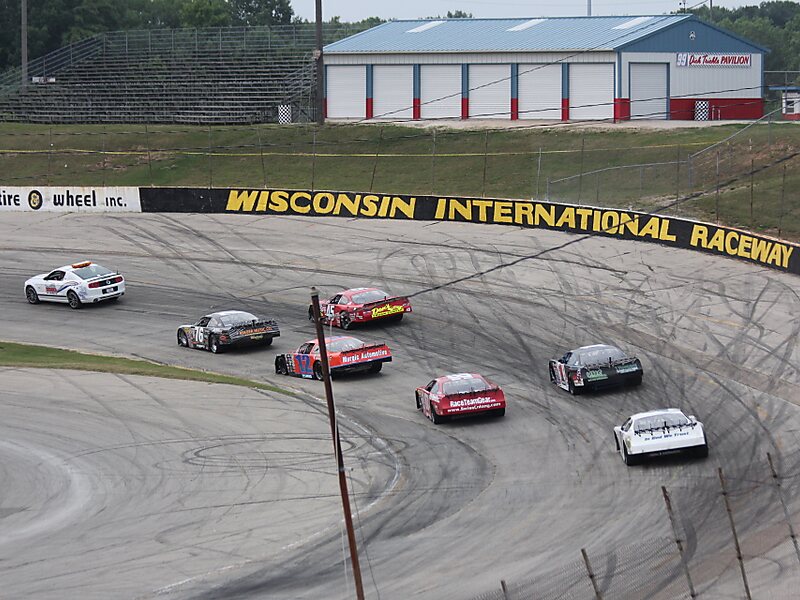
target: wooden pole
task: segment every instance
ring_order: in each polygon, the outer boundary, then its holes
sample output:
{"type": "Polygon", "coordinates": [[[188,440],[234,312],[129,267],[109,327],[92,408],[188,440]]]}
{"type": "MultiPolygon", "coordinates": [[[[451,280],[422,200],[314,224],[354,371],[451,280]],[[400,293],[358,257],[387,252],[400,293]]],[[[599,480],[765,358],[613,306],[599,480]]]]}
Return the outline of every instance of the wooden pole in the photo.
{"type": "Polygon", "coordinates": [[[357,600],[364,600],[364,594],[361,574],[349,500],[346,476],[335,410],[334,400],[329,367],[328,355],[320,312],[319,293],[317,289],[312,286],[311,291],[312,308],[318,341],[328,412],[337,465],[339,484],[345,521],[356,592],[357,600]]]}
{"type": "Polygon", "coordinates": [[[315,59],[316,75],[316,122],[319,126],[324,124],[324,91],[325,87],[324,80],[323,36],[322,31],[322,0],[315,0],[315,43],[316,47],[314,55],[315,59]]]}
{"type": "Polygon", "coordinates": [[[678,534],[678,531],[673,512],[670,497],[665,486],[662,486],[662,492],[665,502],[670,522],[674,536],[674,540],[677,546],[682,564],[689,588],[691,598],[696,598],[697,596],[690,573],[684,551],[682,541],[678,534]]]}
{"type": "Polygon", "coordinates": [[[735,545],[736,554],[739,564],[745,592],[745,596],[748,600],[752,600],[742,554],[736,529],[732,511],[730,505],[726,485],[721,466],[718,470],[718,475],[722,489],[722,493],[729,519],[735,545]]]}
{"type": "Polygon", "coordinates": [[[596,600],[603,600],[602,596],[597,584],[595,575],[592,569],[586,550],[582,547],[581,552],[595,595],[596,600]]]}

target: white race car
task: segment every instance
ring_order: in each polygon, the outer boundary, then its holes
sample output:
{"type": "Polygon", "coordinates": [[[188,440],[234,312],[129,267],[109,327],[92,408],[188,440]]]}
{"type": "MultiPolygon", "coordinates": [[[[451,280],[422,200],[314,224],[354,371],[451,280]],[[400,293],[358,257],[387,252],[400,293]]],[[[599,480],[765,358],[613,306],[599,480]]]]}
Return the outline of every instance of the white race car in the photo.
{"type": "Polygon", "coordinates": [[[647,457],[677,453],[688,453],[700,457],[708,457],[708,446],[702,423],[697,421],[694,416],[687,416],[679,409],[670,408],[634,414],[621,425],[614,427],[616,449],[621,455],[627,465],[637,464],[647,457]]]}
{"type": "Polygon", "coordinates": [[[39,274],[27,280],[24,285],[25,294],[29,303],[34,304],[44,301],[67,303],[74,309],[80,308],[84,304],[117,299],[125,293],[125,282],[122,275],[90,261],[87,261],[61,267],[48,273],[39,274]]]}

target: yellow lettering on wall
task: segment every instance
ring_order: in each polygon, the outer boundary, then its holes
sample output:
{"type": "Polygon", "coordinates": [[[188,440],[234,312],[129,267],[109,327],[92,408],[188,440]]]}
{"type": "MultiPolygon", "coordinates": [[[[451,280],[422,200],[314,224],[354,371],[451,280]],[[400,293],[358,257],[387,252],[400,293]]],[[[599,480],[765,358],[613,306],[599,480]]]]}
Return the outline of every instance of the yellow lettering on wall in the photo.
{"type": "Polygon", "coordinates": [[[788,268],[788,264],[791,256],[794,250],[794,247],[788,246],[783,246],[783,254],[782,265],[784,268],[788,268]]]}
{"type": "Polygon", "coordinates": [[[409,197],[407,201],[401,197],[393,197],[390,216],[394,218],[398,212],[402,213],[409,219],[415,219],[415,213],[416,197],[409,197]]]}
{"type": "Polygon", "coordinates": [[[597,210],[593,210],[593,220],[592,227],[593,231],[599,232],[603,230],[601,226],[601,219],[602,215],[601,211],[597,210]]]}
{"type": "Polygon", "coordinates": [[[360,195],[358,195],[354,198],[350,198],[347,194],[339,193],[336,198],[336,205],[334,214],[338,215],[342,213],[342,209],[346,209],[351,216],[358,216],[360,195]]]}
{"type": "Polygon", "coordinates": [[[312,204],[314,212],[318,214],[327,214],[333,212],[336,205],[333,194],[329,193],[322,192],[314,194],[312,204]]]}
{"type": "Polygon", "coordinates": [[[601,222],[602,230],[607,233],[616,235],[620,218],[619,214],[615,211],[604,211],[601,218],[601,222]]]}
{"type": "Polygon", "coordinates": [[[661,225],[659,235],[659,239],[663,241],[676,241],[677,237],[669,232],[670,223],[670,219],[661,219],[661,225]]]}
{"type": "Polygon", "coordinates": [[[288,200],[289,193],[285,191],[273,191],[270,195],[270,207],[273,211],[278,212],[284,212],[288,211],[289,207],[288,200]]]}
{"type": "Polygon", "coordinates": [[[493,220],[497,223],[512,223],[513,221],[512,213],[513,203],[511,202],[499,201],[495,203],[493,213],[493,220]]]}
{"type": "Polygon", "coordinates": [[[729,231],[725,237],[725,250],[730,256],[735,256],[737,251],[738,246],[738,242],[739,236],[737,232],[733,231],[729,231]]]}
{"type": "Polygon", "coordinates": [[[694,224],[692,230],[690,238],[690,246],[699,246],[703,248],[707,247],[708,228],[703,225],[694,224]]]}
{"type": "Polygon", "coordinates": [[[546,206],[538,203],[534,205],[534,223],[537,227],[542,222],[551,227],[555,226],[555,205],[546,206]]]}
{"type": "Polygon", "coordinates": [[[782,249],[782,244],[775,243],[768,257],[766,262],[770,264],[778,265],[782,263],[783,254],[782,249]]]}
{"type": "Polygon", "coordinates": [[[741,257],[750,258],[750,252],[753,241],[752,236],[742,235],[740,239],[739,246],[737,250],[737,255],[741,257]]]}
{"type": "Polygon", "coordinates": [[[650,217],[644,225],[639,230],[639,236],[643,237],[648,236],[654,239],[659,239],[659,223],[660,219],[657,217],[650,217]]]}
{"type": "Polygon", "coordinates": [[[718,228],[714,233],[711,238],[708,242],[707,248],[711,249],[715,249],[720,252],[724,251],[723,245],[724,243],[724,230],[718,228]]]}
{"type": "Polygon", "coordinates": [[[382,196],[381,201],[380,207],[378,213],[378,217],[386,217],[388,213],[389,206],[391,201],[391,197],[387,196],[382,196]]]}
{"type": "Polygon", "coordinates": [[[772,244],[764,240],[757,238],[753,238],[752,245],[751,258],[761,262],[765,262],[772,244]]]}
{"type": "Polygon", "coordinates": [[[306,192],[294,192],[290,197],[289,201],[292,211],[302,214],[306,214],[310,212],[310,204],[298,204],[298,200],[301,199],[311,201],[311,195],[306,192]]]}
{"type": "Polygon", "coordinates": [[[379,197],[376,195],[365,195],[362,200],[362,205],[361,214],[368,217],[373,217],[377,215],[378,209],[377,202],[379,201],[379,197]]]}
{"type": "Polygon", "coordinates": [[[435,212],[434,219],[439,220],[444,219],[446,213],[447,203],[447,198],[438,198],[435,212]]]}
{"type": "Polygon", "coordinates": [[[638,216],[632,216],[627,213],[620,213],[620,224],[618,233],[624,236],[626,228],[633,236],[639,236],[639,220],[638,216]]]}
{"type": "Polygon", "coordinates": [[[524,224],[533,225],[534,220],[533,213],[534,205],[530,203],[516,202],[518,203],[514,203],[514,223],[519,224],[524,224]]]}
{"type": "Polygon", "coordinates": [[[581,230],[588,231],[589,227],[589,223],[588,221],[593,209],[579,208],[575,211],[580,218],[579,223],[579,227],[581,230]]]}
{"type": "Polygon", "coordinates": [[[574,229],[576,225],[576,218],[575,209],[572,207],[565,207],[556,223],[556,227],[564,227],[565,225],[570,228],[574,229]]]}
{"type": "Polygon", "coordinates": [[[464,203],[456,199],[450,199],[449,206],[449,220],[456,220],[455,214],[457,213],[463,218],[468,221],[472,221],[471,204],[470,200],[465,200],[464,203]]]}
{"type": "Polygon", "coordinates": [[[267,210],[270,192],[265,190],[259,193],[258,203],[256,207],[256,211],[263,212],[267,210]]]}
{"type": "Polygon", "coordinates": [[[252,212],[259,193],[258,191],[250,191],[230,190],[228,200],[226,206],[226,211],[241,211],[252,212]]]}
{"type": "Polygon", "coordinates": [[[493,206],[493,201],[489,200],[476,200],[472,200],[473,210],[476,206],[478,210],[478,221],[482,223],[486,223],[488,221],[487,208],[493,206]]]}

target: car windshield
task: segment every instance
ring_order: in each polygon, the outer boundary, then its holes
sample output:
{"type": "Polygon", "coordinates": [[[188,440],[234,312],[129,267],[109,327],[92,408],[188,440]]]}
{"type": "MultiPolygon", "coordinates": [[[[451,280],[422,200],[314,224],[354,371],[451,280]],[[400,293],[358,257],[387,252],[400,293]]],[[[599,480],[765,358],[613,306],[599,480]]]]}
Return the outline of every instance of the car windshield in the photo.
{"type": "Polygon", "coordinates": [[[362,341],[355,338],[348,337],[346,338],[342,338],[331,340],[327,342],[327,348],[329,352],[342,352],[357,349],[362,347],[365,345],[362,341]]]}
{"type": "Polygon", "coordinates": [[[379,302],[389,297],[387,293],[381,290],[371,290],[369,291],[359,292],[352,295],[352,302],[355,304],[365,304],[373,302],[379,302]]]}
{"type": "Polygon", "coordinates": [[[87,280],[92,278],[105,276],[113,274],[114,272],[98,264],[91,264],[74,270],[73,273],[82,279],[87,280]]]}
{"type": "Polygon", "coordinates": [[[626,358],[626,355],[620,349],[610,346],[599,346],[589,348],[576,350],[571,359],[569,364],[579,364],[588,365],[593,364],[606,363],[610,360],[615,361],[626,358]]]}
{"type": "Polygon", "coordinates": [[[218,319],[222,325],[228,327],[246,324],[260,320],[255,315],[245,312],[238,312],[231,314],[219,315],[218,319]]]}
{"type": "Polygon", "coordinates": [[[444,382],[443,389],[443,393],[446,395],[451,395],[474,392],[484,391],[492,388],[487,382],[480,378],[473,377],[468,379],[448,380],[444,382]]]}
{"type": "Polygon", "coordinates": [[[684,426],[690,424],[689,419],[681,413],[665,413],[640,418],[635,421],[634,431],[638,433],[649,430],[665,428],[666,427],[675,427],[684,426]]]}

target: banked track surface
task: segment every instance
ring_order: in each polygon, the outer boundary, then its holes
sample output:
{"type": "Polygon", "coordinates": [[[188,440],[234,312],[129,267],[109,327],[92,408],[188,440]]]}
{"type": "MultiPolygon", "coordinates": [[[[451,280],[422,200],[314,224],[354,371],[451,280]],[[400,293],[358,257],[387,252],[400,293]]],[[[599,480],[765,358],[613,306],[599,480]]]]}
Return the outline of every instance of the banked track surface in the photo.
{"type": "MultiPolygon", "coordinates": [[[[792,516],[799,508],[798,374],[799,286],[796,278],[731,260],[617,240],[592,238],[491,273],[413,297],[414,311],[402,324],[354,331],[358,338],[387,341],[396,358],[379,376],[340,378],[334,385],[345,436],[366,592],[371,598],[469,598],[509,581],[537,580],[542,597],[592,597],[587,578],[559,589],[558,569],[579,560],[581,547],[595,558],[604,597],[686,597],[680,563],[633,565],[654,550],[676,554],[660,486],[670,489],[696,587],[707,598],[741,598],[744,593],[716,470],[724,469],[753,597],[789,597],[800,581],[800,569],[765,458],[769,451],[782,478],[782,495],[792,516]],[[705,421],[712,453],[705,461],[671,460],[626,469],[614,449],[612,427],[634,411],[676,405],[705,421]],[[546,361],[568,348],[598,341],[615,343],[642,357],[646,382],[639,388],[573,398],[549,384],[546,361]],[[511,402],[505,419],[461,421],[435,427],[414,410],[413,389],[439,373],[475,370],[498,381],[511,402]]],[[[1,338],[134,356],[265,380],[321,397],[321,384],[273,375],[274,353],[291,350],[314,335],[305,315],[312,284],[325,295],[345,287],[374,285],[407,295],[563,244],[568,234],[474,225],[201,215],[17,215],[0,220],[0,283],[5,319],[1,338]],[[74,311],[60,305],[28,306],[21,285],[31,274],[87,257],[124,271],[129,292],[120,303],[74,311]],[[182,349],[175,344],[175,328],[209,311],[231,307],[267,313],[278,319],[284,333],[270,349],[217,355],[182,349]]],[[[112,472],[119,494],[89,494],[80,514],[34,524],[35,535],[15,536],[8,492],[0,495],[0,580],[15,597],[108,597],[111,589],[128,598],[353,598],[349,572],[345,570],[332,457],[312,483],[279,477],[265,467],[274,448],[265,446],[270,432],[311,433],[280,441],[280,455],[287,461],[326,449],[322,405],[308,398],[253,397],[256,392],[192,384],[137,382],[150,394],[86,383],[97,375],[64,374],[93,400],[79,405],[88,418],[71,420],[67,445],[106,450],[111,442],[98,433],[113,425],[121,438],[151,437],[156,443],[141,452],[105,453],[106,464],[86,463],[83,476],[95,481],[112,472]],[[187,446],[164,443],[180,435],[192,441],[239,434],[259,439],[252,449],[221,449],[225,464],[247,462],[247,476],[215,473],[207,457],[182,463],[187,446]],[[158,519],[149,508],[144,481],[162,481],[173,493],[159,493],[158,519]],[[105,548],[114,548],[115,568],[92,570],[105,548]],[[102,514],[111,514],[107,540],[91,537],[102,514]],[[222,510],[185,519],[186,502],[222,510]],[[223,536],[205,538],[210,513],[223,536]],[[50,574],[45,585],[32,580],[31,567],[50,574]],[[182,482],[174,482],[169,465],[182,464],[182,482]],[[243,510],[261,501],[264,511],[243,510]],[[219,388],[243,400],[232,403],[219,388]]],[[[24,472],[60,451],[57,419],[27,410],[16,386],[0,391],[4,413],[12,406],[15,418],[0,425],[28,445],[30,457],[2,445],[5,480],[25,481],[24,472]]],[[[27,381],[30,404],[59,403],[58,376],[13,371],[13,382],[27,381]]],[[[45,470],[29,489],[58,489],[64,473],[45,470]]]]}

